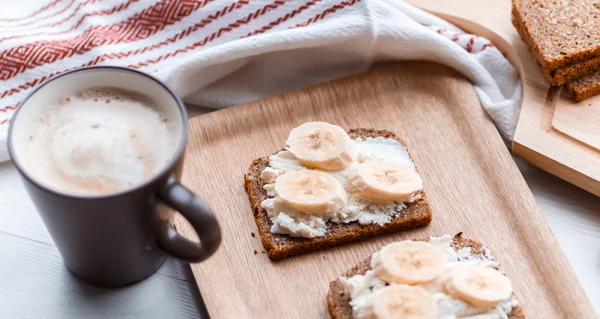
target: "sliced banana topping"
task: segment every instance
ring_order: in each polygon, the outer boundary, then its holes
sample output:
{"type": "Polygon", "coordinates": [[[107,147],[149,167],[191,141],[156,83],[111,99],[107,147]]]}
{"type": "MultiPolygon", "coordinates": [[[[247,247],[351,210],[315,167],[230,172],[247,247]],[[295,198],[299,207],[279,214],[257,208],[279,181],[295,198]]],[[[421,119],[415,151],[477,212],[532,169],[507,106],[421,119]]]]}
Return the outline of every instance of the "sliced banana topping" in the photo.
{"type": "Polygon", "coordinates": [[[413,287],[406,285],[391,285],[377,290],[373,295],[372,313],[374,318],[381,319],[432,319],[436,318],[436,309],[433,297],[420,287],[413,287]]]}
{"type": "Polygon", "coordinates": [[[369,199],[394,201],[399,200],[410,200],[412,196],[423,188],[422,180],[416,170],[399,162],[386,161],[384,160],[371,159],[363,162],[355,164],[349,174],[349,178],[355,188],[361,196],[369,199]]]}
{"type": "Polygon", "coordinates": [[[468,265],[459,265],[453,269],[450,278],[446,280],[444,287],[453,298],[462,300],[470,304],[475,307],[484,308],[489,308],[493,307],[503,300],[507,299],[512,295],[513,291],[512,285],[509,279],[496,269],[474,264],[468,265]]]}
{"type": "Polygon", "coordinates": [[[371,263],[372,268],[376,276],[389,283],[404,284],[412,285],[431,281],[443,273],[446,265],[446,259],[443,253],[431,244],[424,242],[406,240],[408,241],[397,242],[389,244],[373,255],[371,263]]]}
{"type": "Polygon", "coordinates": [[[317,168],[327,170],[339,170],[348,167],[355,159],[357,155],[357,147],[348,135],[345,130],[338,126],[323,122],[307,122],[291,130],[287,142],[289,149],[297,158],[300,163],[309,168],[317,168]]]}
{"type": "Polygon", "coordinates": [[[291,171],[277,177],[274,189],[285,204],[302,212],[316,216],[323,216],[335,212],[347,203],[347,195],[343,187],[337,179],[327,173],[310,170],[300,170],[298,171],[291,171]]]}

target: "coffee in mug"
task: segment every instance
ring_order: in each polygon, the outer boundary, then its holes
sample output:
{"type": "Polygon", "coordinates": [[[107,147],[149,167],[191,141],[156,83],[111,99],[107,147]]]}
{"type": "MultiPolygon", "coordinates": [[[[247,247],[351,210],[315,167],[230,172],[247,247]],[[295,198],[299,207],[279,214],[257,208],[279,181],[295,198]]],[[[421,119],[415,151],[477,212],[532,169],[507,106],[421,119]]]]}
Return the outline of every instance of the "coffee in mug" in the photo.
{"type": "Polygon", "coordinates": [[[57,99],[41,112],[30,125],[28,138],[22,146],[25,155],[23,165],[41,183],[56,190],[70,194],[97,195],[114,193],[139,185],[159,172],[174,156],[179,138],[175,119],[169,118],[169,114],[162,112],[150,97],[138,93],[115,88],[104,87],[86,89],[57,99]]]}
{"type": "Polygon", "coordinates": [[[207,205],[189,189],[180,183],[187,139],[187,115],[183,103],[167,86],[151,76],[132,69],[107,66],[96,66],[71,71],[55,76],[38,87],[23,100],[11,119],[8,135],[9,152],[29,194],[67,266],[75,275],[93,284],[114,287],[142,280],[156,271],[164,261],[167,255],[190,262],[200,262],[211,256],[221,244],[221,234],[217,220],[207,205]],[[188,220],[197,234],[200,242],[190,240],[179,234],[172,224],[175,211],[188,220]]]}

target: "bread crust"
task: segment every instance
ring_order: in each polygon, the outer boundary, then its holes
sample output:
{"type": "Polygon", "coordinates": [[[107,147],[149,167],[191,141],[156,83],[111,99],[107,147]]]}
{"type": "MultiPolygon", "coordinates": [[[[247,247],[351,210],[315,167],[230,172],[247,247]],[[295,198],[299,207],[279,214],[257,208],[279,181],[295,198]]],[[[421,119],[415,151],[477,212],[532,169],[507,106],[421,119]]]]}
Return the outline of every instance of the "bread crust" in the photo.
{"type": "Polygon", "coordinates": [[[552,76],[551,85],[557,86],[570,83],[578,80],[587,76],[597,74],[600,69],[600,58],[595,58],[579,63],[573,64],[563,68],[557,69],[551,72],[552,76]]]}
{"type": "MultiPolygon", "coordinates": [[[[352,319],[352,309],[350,305],[351,298],[338,277],[330,283],[330,288],[327,295],[327,302],[329,313],[333,319],[352,319]]],[[[472,255],[484,254],[482,243],[462,237],[462,232],[453,237],[453,240],[451,246],[458,250],[464,247],[470,247],[472,255]]],[[[345,277],[350,277],[359,274],[364,274],[371,269],[370,265],[371,261],[371,255],[363,261],[341,275],[345,277]]],[[[518,306],[513,308],[509,315],[509,319],[525,319],[522,307],[518,306]]],[[[421,241],[427,241],[430,239],[425,239],[421,241]]]]}
{"type": "MultiPolygon", "coordinates": [[[[540,66],[544,75],[553,86],[558,86],[569,83],[586,76],[594,74],[600,70],[600,46],[598,46],[598,52],[594,53],[589,50],[582,50],[576,54],[551,58],[543,54],[544,46],[548,45],[548,43],[536,37],[531,31],[533,22],[525,16],[525,12],[521,10],[519,4],[529,0],[512,0],[512,22],[522,40],[528,44],[529,50],[535,60],[540,66]]],[[[583,95],[579,93],[579,101],[583,95]]],[[[589,88],[586,92],[592,92],[589,88]]]]}
{"type": "MultiPolygon", "coordinates": [[[[268,198],[266,192],[263,187],[264,183],[260,177],[261,172],[269,165],[268,156],[254,160],[245,176],[245,184],[254,217],[263,246],[270,260],[278,260],[318,250],[341,245],[371,237],[429,225],[432,218],[431,209],[425,191],[421,191],[421,199],[412,203],[408,203],[404,209],[392,218],[390,222],[382,226],[376,225],[361,225],[357,222],[345,223],[341,224],[329,222],[327,231],[323,237],[309,238],[292,237],[287,235],[272,234],[270,230],[272,223],[265,210],[260,205],[262,201],[268,198]]],[[[384,130],[366,129],[352,129],[347,132],[351,138],[381,137],[394,139],[400,142],[406,149],[406,145],[402,139],[392,132],[384,130]]]]}
{"type": "Polygon", "coordinates": [[[581,78],[569,83],[567,83],[565,87],[570,95],[574,98],[576,102],[580,102],[584,100],[594,96],[600,94],[600,71],[591,75],[581,78]]]}
{"type": "Polygon", "coordinates": [[[559,69],[574,64],[600,57],[600,43],[596,38],[588,36],[595,32],[599,23],[594,16],[600,14],[600,6],[591,1],[582,0],[577,3],[569,3],[564,7],[555,1],[545,0],[512,0],[512,6],[513,24],[517,20],[521,33],[526,36],[522,39],[529,44],[540,63],[542,67],[551,70],[559,69]]]}

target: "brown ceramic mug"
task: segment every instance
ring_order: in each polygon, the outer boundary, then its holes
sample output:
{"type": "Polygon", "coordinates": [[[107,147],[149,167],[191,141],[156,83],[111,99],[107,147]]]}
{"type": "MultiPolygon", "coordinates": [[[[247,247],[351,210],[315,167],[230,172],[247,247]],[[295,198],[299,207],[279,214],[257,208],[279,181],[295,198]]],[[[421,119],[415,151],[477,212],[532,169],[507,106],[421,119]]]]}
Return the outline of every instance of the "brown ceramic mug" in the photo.
{"type": "Polygon", "coordinates": [[[14,164],[20,173],[26,188],[67,266],[75,275],[93,284],[104,286],[118,286],[142,280],[155,272],[162,264],[168,255],[190,262],[200,262],[212,255],[220,245],[221,235],[218,223],[208,206],[199,198],[179,183],[183,164],[187,133],[187,114],[182,102],[168,87],[156,79],[139,71],[118,67],[101,66],[74,70],[55,77],[36,89],[23,101],[11,120],[8,138],[8,148],[14,164]],[[144,182],[127,189],[113,193],[94,196],[84,195],[75,195],[59,191],[41,183],[25,160],[21,145],[25,143],[35,118],[51,102],[79,91],[96,87],[113,87],[141,94],[151,98],[160,109],[176,119],[177,145],[174,155],[164,167],[144,182]],[[172,225],[173,209],[185,217],[197,232],[200,243],[189,240],[178,234],[172,225]]]}

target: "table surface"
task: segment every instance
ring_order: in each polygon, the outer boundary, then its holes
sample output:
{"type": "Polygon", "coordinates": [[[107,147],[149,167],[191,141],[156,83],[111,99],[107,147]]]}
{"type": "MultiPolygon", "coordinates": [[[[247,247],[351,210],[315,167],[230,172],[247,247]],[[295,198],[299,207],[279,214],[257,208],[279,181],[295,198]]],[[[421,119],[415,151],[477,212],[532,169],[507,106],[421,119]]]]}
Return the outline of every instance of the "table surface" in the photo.
{"type": "MultiPolygon", "coordinates": [[[[146,318],[189,318],[208,317],[190,270],[185,264],[169,259],[156,274],[141,282],[124,288],[110,290],[91,286],[76,279],[65,267],[58,252],[27,195],[15,169],[10,162],[0,163],[0,318],[146,318]]],[[[558,240],[596,311],[600,315],[600,199],[528,164],[519,159],[515,159],[530,187],[546,219],[558,240]]],[[[0,15],[10,16],[13,10],[18,10],[23,6],[15,5],[5,5],[0,15]]],[[[11,0],[15,3],[35,2],[39,0],[11,0]]]]}
{"type": "MultiPolygon", "coordinates": [[[[139,283],[119,289],[102,289],[83,283],[72,275],[63,264],[60,256],[28,196],[13,165],[9,162],[0,163],[0,318],[146,318],[189,318],[208,317],[190,269],[185,264],[169,258],[155,275],[139,283]]],[[[544,215],[560,244],[597,313],[600,314],[600,198],[586,192],[536,168],[519,159],[515,158],[544,215]]],[[[194,115],[206,112],[193,107],[189,112],[194,115]]]]}

